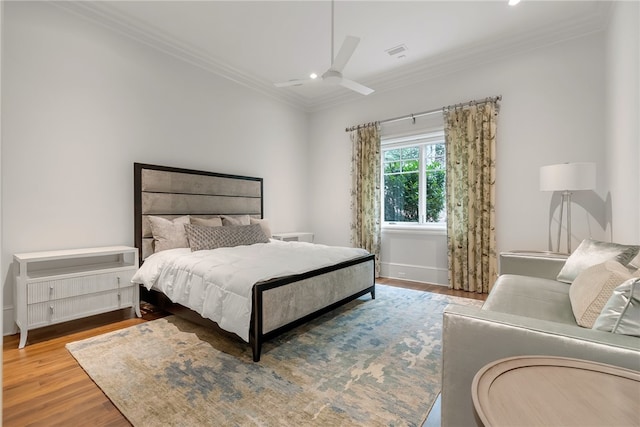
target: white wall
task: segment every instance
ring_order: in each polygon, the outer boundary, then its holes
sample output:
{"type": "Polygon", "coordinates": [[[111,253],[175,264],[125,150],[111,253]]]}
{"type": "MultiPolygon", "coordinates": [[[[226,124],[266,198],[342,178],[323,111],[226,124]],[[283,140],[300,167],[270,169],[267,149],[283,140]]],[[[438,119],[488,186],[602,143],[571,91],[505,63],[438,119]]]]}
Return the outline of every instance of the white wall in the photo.
{"type": "Polygon", "coordinates": [[[614,241],[625,243],[640,243],[640,62],[640,2],[615,2],[607,36],[607,121],[608,125],[606,134],[607,150],[608,181],[611,189],[612,201],[612,233],[614,241]]]}
{"type": "MultiPolygon", "coordinates": [[[[344,127],[432,109],[456,103],[498,95],[504,96],[498,124],[497,173],[497,243],[499,251],[514,249],[548,250],[556,245],[557,222],[559,197],[539,190],[539,166],[570,161],[594,161],[598,167],[597,191],[574,195],[572,231],[574,248],[585,237],[604,239],[606,226],[606,189],[604,176],[605,132],[604,35],[599,33],[536,50],[478,64],[475,68],[455,72],[390,92],[373,94],[356,102],[314,113],[310,122],[311,218],[317,242],[349,245],[350,201],[349,197],[350,169],[349,164],[351,145],[344,127]]],[[[405,271],[422,271],[418,275],[423,277],[430,272],[447,272],[446,253],[433,254],[434,247],[446,252],[445,237],[441,235],[416,236],[413,240],[405,235],[395,237],[383,236],[382,263],[400,264],[406,259],[405,271]],[[424,255],[416,261],[416,253],[424,255]],[[402,244],[396,244],[396,239],[402,239],[402,244]]]]}
{"type": "Polygon", "coordinates": [[[310,229],[306,211],[307,183],[306,147],[308,119],[306,114],[277,102],[45,3],[6,2],[4,13],[4,57],[2,79],[2,163],[1,167],[2,273],[4,292],[4,333],[13,328],[11,255],[18,252],[133,243],[133,162],[141,162],[264,177],[265,217],[270,219],[273,231],[310,229]]]}
{"type": "MultiPolygon", "coordinates": [[[[2,182],[1,154],[2,148],[2,82],[3,46],[3,34],[2,30],[4,22],[4,4],[3,0],[0,4],[0,189],[2,182]]],[[[0,196],[0,243],[2,240],[2,200],[0,196]]],[[[0,307],[4,307],[4,298],[2,293],[0,293],[0,307]]],[[[4,262],[0,256],[0,271],[3,271],[4,262]]],[[[3,392],[0,387],[0,402],[3,402],[3,392]]],[[[3,372],[0,372],[0,383],[3,383],[3,372]]],[[[0,364],[3,364],[3,355],[0,354],[0,364]]],[[[3,349],[3,344],[0,344],[0,350],[3,349]]],[[[0,318],[0,322],[4,321],[0,318]]]]}

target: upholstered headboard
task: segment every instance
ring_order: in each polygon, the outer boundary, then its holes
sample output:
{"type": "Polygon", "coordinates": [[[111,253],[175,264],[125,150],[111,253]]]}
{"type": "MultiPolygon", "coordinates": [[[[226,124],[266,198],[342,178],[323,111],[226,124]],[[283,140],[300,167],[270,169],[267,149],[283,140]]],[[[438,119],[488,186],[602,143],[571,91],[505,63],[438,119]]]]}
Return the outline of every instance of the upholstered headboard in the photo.
{"type": "Polygon", "coordinates": [[[138,249],[140,262],[153,253],[153,240],[148,219],[150,215],[171,219],[185,215],[190,215],[205,218],[221,215],[249,215],[255,218],[263,218],[263,178],[240,176],[146,164],[134,163],[134,222],[135,244],[138,249]]]}

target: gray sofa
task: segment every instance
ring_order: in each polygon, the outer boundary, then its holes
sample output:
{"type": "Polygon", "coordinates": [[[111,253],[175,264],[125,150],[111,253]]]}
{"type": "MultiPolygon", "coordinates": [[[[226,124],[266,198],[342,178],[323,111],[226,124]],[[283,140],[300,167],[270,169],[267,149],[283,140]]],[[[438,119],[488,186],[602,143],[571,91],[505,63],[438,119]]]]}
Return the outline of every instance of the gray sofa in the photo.
{"type": "Polygon", "coordinates": [[[500,261],[500,275],[482,308],[459,306],[450,306],[444,311],[443,328],[443,355],[441,417],[441,426],[476,426],[471,395],[471,385],[475,373],[488,363],[507,357],[523,355],[546,355],[576,358],[605,363],[640,371],[640,338],[580,327],[574,318],[569,297],[569,284],[555,280],[567,257],[535,254],[529,256],[521,254],[502,254],[500,261]]]}

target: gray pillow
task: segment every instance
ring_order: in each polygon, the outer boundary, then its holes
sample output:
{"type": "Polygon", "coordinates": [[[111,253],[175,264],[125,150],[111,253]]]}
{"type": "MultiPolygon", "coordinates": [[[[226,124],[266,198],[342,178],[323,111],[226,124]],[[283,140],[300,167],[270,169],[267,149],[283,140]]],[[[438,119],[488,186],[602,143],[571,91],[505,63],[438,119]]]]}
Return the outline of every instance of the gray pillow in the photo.
{"type": "Polygon", "coordinates": [[[246,225],[250,225],[250,216],[248,215],[237,215],[233,216],[221,215],[223,226],[233,226],[246,225]]]}
{"type": "Polygon", "coordinates": [[[570,283],[585,269],[594,265],[602,263],[609,260],[617,261],[624,266],[628,265],[640,251],[640,246],[630,245],[623,245],[614,243],[604,242],[589,239],[585,239],[573,253],[569,257],[557,277],[558,281],[570,283]]]}
{"type": "Polygon", "coordinates": [[[220,217],[203,218],[195,217],[191,216],[190,221],[191,224],[207,226],[212,227],[221,226],[223,225],[222,220],[220,217]]]}
{"type": "Polygon", "coordinates": [[[169,249],[178,248],[185,248],[189,246],[186,233],[184,228],[184,224],[188,224],[190,219],[188,215],[185,215],[171,220],[155,216],[148,216],[150,226],[154,241],[154,252],[157,252],[169,249]]]}
{"type": "Polygon", "coordinates": [[[249,245],[257,243],[268,243],[269,241],[259,224],[242,226],[210,227],[191,224],[185,224],[184,227],[188,237],[189,245],[192,251],[214,249],[222,247],[233,247],[243,245],[249,245]]]}
{"type": "Polygon", "coordinates": [[[617,287],[607,302],[601,313],[596,320],[594,324],[593,329],[622,334],[636,336],[640,336],[640,278],[633,278],[626,281],[617,287]]]}
{"type": "Polygon", "coordinates": [[[255,224],[259,224],[261,227],[267,238],[271,238],[272,234],[269,223],[267,219],[262,219],[250,218],[250,223],[251,225],[255,224]]]}

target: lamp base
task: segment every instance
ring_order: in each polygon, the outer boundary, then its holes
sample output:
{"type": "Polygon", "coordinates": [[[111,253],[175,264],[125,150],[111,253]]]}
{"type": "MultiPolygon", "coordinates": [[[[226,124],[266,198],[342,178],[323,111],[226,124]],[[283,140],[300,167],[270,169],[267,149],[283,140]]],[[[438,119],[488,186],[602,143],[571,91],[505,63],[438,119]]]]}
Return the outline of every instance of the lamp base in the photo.
{"type": "Polygon", "coordinates": [[[566,225],[567,233],[567,253],[571,254],[572,251],[571,246],[571,197],[572,193],[568,191],[564,191],[562,194],[561,208],[559,221],[558,236],[558,247],[557,252],[560,253],[560,244],[562,227],[564,206],[566,202],[567,216],[567,227],[566,225]]]}

